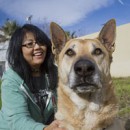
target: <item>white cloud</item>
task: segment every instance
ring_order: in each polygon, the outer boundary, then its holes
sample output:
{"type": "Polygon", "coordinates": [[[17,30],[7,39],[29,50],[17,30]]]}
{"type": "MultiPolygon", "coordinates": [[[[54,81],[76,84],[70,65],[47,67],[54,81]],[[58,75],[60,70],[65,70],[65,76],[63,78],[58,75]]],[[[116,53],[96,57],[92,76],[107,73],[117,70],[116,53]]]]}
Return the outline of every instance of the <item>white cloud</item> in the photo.
{"type": "Polygon", "coordinates": [[[122,0],[118,0],[120,4],[124,5],[124,2],[122,0]]]}
{"type": "Polygon", "coordinates": [[[68,26],[79,22],[86,17],[87,17],[88,14],[100,8],[108,6],[113,0],[0,0],[0,10],[1,10],[9,15],[14,17],[15,18],[23,21],[27,19],[25,18],[30,15],[33,15],[32,20],[33,21],[38,23],[42,22],[46,19],[48,21],[54,21],[58,23],[63,26],[68,26]]]}

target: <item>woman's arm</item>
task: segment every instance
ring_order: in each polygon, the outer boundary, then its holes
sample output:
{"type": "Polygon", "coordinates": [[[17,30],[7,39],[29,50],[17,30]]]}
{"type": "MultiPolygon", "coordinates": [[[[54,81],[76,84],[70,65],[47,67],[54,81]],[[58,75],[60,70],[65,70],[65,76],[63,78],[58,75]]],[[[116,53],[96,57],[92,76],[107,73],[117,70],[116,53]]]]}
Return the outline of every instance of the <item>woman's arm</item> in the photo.
{"type": "Polygon", "coordinates": [[[6,120],[7,124],[10,128],[12,130],[42,130],[45,126],[44,124],[36,122],[31,116],[29,111],[28,109],[27,98],[21,93],[20,93],[18,85],[20,84],[13,80],[12,81],[9,79],[5,79],[2,83],[1,94],[2,92],[2,111],[6,120]]]}

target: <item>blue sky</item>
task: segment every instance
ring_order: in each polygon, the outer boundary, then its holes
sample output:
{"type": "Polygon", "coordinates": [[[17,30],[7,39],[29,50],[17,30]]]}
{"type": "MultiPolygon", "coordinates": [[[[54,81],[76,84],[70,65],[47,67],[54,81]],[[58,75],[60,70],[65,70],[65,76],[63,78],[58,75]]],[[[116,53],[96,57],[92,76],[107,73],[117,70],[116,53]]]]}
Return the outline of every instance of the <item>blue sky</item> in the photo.
{"type": "Polygon", "coordinates": [[[53,21],[57,23],[65,29],[71,32],[76,31],[76,35],[78,36],[82,36],[95,32],[99,31],[102,27],[103,24],[107,21],[112,18],[115,18],[118,26],[123,24],[130,23],[130,0],[0,0],[0,25],[1,27],[8,17],[11,20],[15,20],[21,25],[27,23],[27,16],[28,18],[31,14],[32,16],[31,23],[36,25],[40,27],[45,23],[49,23],[53,21]]]}

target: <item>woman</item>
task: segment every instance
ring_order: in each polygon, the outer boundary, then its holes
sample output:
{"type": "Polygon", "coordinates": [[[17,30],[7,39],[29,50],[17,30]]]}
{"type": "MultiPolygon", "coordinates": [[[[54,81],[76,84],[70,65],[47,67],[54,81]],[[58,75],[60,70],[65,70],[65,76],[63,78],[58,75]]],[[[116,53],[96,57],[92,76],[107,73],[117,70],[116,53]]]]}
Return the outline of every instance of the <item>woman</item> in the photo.
{"type": "Polygon", "coordinates": [[[0,113],[0,130],[57,130],[62,130],[65,128],[60,128],[59,126],[61,122],[56,120],[54,122],[55,97],[55,93],[57,78],[57,73],[56,68],[53,63],[53,57],[51,51],[51,43],[49,39],[40,29],[33,25],[29,24],[25,24],[24,26],[16,30],[11,38],[8,49],[7,54],[7,59],[9,64],[9,68],[4,74],[2,80],[1,93],[2,97],[2,107],[0,113]]]}

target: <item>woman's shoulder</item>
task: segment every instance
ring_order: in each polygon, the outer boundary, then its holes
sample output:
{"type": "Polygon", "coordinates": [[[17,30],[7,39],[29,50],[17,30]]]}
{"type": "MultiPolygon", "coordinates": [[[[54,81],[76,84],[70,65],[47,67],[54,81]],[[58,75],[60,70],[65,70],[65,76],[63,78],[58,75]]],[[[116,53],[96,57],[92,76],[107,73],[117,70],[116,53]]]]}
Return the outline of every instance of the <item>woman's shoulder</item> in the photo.
{"type": "Polygon", "coordinates": [[[3,73],[2,80],[2,81],[5,80],[12,81],[16,81],[22,83],[23,81],[23,80],[13,69],[9,68],[3,73]]]}

